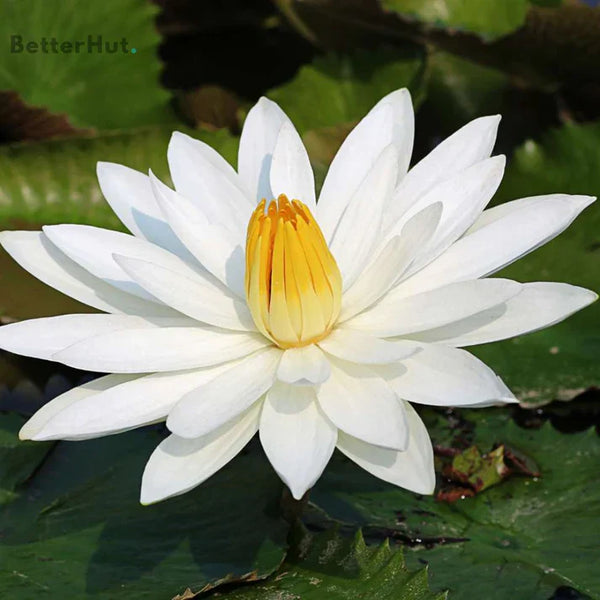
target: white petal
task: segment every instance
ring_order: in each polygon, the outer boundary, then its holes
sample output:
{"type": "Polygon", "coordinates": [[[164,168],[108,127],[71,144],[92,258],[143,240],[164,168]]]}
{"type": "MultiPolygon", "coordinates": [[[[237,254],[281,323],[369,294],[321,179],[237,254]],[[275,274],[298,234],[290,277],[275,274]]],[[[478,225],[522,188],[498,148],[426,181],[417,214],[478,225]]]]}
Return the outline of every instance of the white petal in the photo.
{"type": "Polygon", "coordinates": [[[419,345],[408,340],[390,341],[383,340],[363,332],[338,327],[322,340],[318,344],[324,351],[346,361],[365,364],[384,364],[398,361],[414,354],[418,350],[419,345]]]}
{"type": "Polygon", "coordinates": [[[491,342],[513,337],[548,327],[565,319],[572,314],[597,300],[598,295],[590,290],[561,283],[540,282],[522,284],[522,290],[518,295],[491,309],[452,324],[419,333],[415,338],[429,342],[434,342],[452,346],[465,346],[491,342]]]}
{"type": "Polygon", "coordinates": [[[329,361],[317,346],[312,344],[307,346],[285,350],[281,359],[277,372],[277,377],[280,381],[291,384],[302,385],[310,385],[322,383],[327,380],[330,374],[330,368],[329,361]]]}
{"type": "Polygon", "coordinates": [[[171,138],[168,149],[168,161],[172,178],[177,191],[195,203],[197,207],[203,211],[208,219],[239,235],[245,235],[246,227],[254,204],[235,171],[216,151],[206,144],[176,131],[171,138]]]}
{"type": "Polygon", "coordinates": [[[326,239],[330,241],[338,223],[349,202],[385,147],[392,143],[398,152],[398,177],[406,173],[412,152],[414,129],[414,117],[410,93],[405,88],[391,93],[382,99],[360,122],[348,136],[340,148],[331,164],[320,195],[317,210],[317,219],[326,239]]]}
{"type": "Polygon", "coordinates": [[[260,398],[273,384],[277,367],[281,354],[280,349],[270,348],[252,355],[232,365],[216,378],[190,391],[177,403],[169,414],[167,425],[172,432],[181,437],[188,438],[196,438],[204,435],[236,417],[260,398]]]}
{"type": "Polygon", "coordinates": [[[253,326],[245,303],[234,297],[227,288],[216,280],[200,265],[186,262],[179,257],[147,241],[115,231],[80,225],[58,225],[44,228],[45,232],[56,245],[71,258],[94,275],[119,288],[160,304],[172,302],[176,311],[180,302],[193,305],[196,310],[191,316],[214,325],[245,330],[253,326]],[[184,299],[179,295],[184,288],[194,292],[198,295],[184,299]],[[246,324],[240,321],[246,314],[246,324]]]}
{"type": "Polygon", "coordinates": [[[172,309],[158,303],[147,301],[118,289],[91,274],[69,258],[47,239],[43,232],[21,231],[0,231],[0,242],[8,253],[25,269],[44,283],[73,298],[88,305],[107,312],[163,316],[177,314],[172,309]]]}
{"type": "Polygon", "coordinates": [[[339,428],[347,433],[370,443],[399,450],[404,450],[408,441],[404,408],[389,385],[371,369],[361,365],[344,362],[331,358],[331,374],[328,380],[317,388],[317,397],[321,407],[329,419],[339,428]]]}
{"type": "Polygon", "coordinates": [[[392,365],[377,367],[377,373],[383,376],[398,396],[408,401],[435,406],[472,406],[482,404],[514,402],[514,396],[497,375],[481,361],[465,351],[440,345],[426,344],[421,351],[405,360],[399,365],[392,365]]]}
{"type": "Polygon", "coordinates": [[[164,327],[152,329],[130,329],[97,336],[77,343],[53,355],[53,360],[81,369],[100,372],[131,373],[182,370],[213,365],[243,357],[263,347],[268,343],[266,339],[258,334],[234,332],[198,326],[196,327],[164,327]]]}
{"type": "Polygon", "coordinates": [[[264,198],[268,200],[273,199],[274,195],[271,190],[269,178],[272,156],[280,129],[284,122],[290,121],[278,105],[266,98],[262,97],[247,115],[241,134],[238,157],[238,167],[239,175],[246,185],[255,201],[259,201],[264,198]]]}
{"type": "Polygon", "coordinates": [[[150,178],[157,203],[160,207],[169,224],[192,255],[213,275],[237,295],[244,296],[245,252],[243,246],[243,240],[225,228],[208,220],[202,211],[195,206],[192,202],[171,189],[150,173],[150,178]]]}
{"type": "Polygon", "coordinates": [[[416,412],[407,402],[405,405],[409,432],[409,441],[407,449],[401,452],[375,446],[348,435],[340,430],[337,446],[345,455],[371,474],[383,480],[419,494],[432,494],[435,486],[434,458],[432,445],[426,428],[416,412]]]}
{"type": "Polygon", "coordinates": [[[33,319],[6,325],[0,328],[0,347],[14,353],[46,360],[53,360],[54,354],[78,342],[97,336],[118,331],[147,328],[186,326],[194,325],[193,321],[184,317],[178,318],[166,318],[140,317],[132,315],[90,314],[74,314],[52,317],[33,319]]]}
{"type": "Polygon", "coordinates": [[[424,195],[436,185],[475,164],[486,159],[490,156],[495,142],[500,116],[496,115],[475,119],[460,129],[441,143],[410,170],[400,183],[394,196],[394,200],[390,206],[390,224],[394,223],[424,195]]]}
{"type": "Polygon", "coordinates": [[[152,242],[181,256],[186,256],[185,249],[164,218],[154,198],[148,177],[144,174],[119,164],[104,162],[97,162],[97,174],[100,186],[103,194],[113,210],[126,227],[136,236],[152,242]]]}
{"type": "Polygon", "coordinates": [[[101,393],[113,387],[129,381],[133,381],[139,377],[138,375],[125,375],[119,374],[104,376],[74,388],[58,396],[40,408],[23,426],[19,432],[19,438],[22,440],[34,439],[39,433],[53,417],[70,406],[89,397],[96,397],[101,393]]]}
{"type": "Polygon", "coordinates": [[[344,294],[339,322],[344,322],[373,304],[394,286],[402,277],[412,263],[417,248],[430,239],[439,223],[442,211],[442,203],[438,202],[427,207],[409,219],[402,229],[400,235],[393,237],[371,263],[359,276],[353,285],[344,294]]]}
{"type": "Polygon", "coordinates": [[[593,202],[593,198],[586,196],[571,196],[560,194],[526,198],[503,204],[484,211],[471,229],[434,261],[407,280],[401,285],[406,292],[423,290],[449,282],[482,277],[495,272],[542,245],[566,229],[584,208],[593,202]]]}
{"type": "Polygon", "coordinates": [[[439,201],[443,203],[442,215],[438,226],[431,239],[421,248],[408,273],[417,271],[441,254],[473,224],[495,193],[501,181],[504,172],[505,156],[495,156],[474,165],[437,185],[414,204],[399,221],[391,233],[395,235],[406,219],[427,206],[439,201]]]}
{"type": "Polygon", "coordinates": [[[116,262],[113,258],[113,254],[119,254],[147,260],[158,260],[185,264],[179,257],[145,240],[120,232],[84,225],[64,224],[60,225],[45,226],[43,230],[50,241],[69,257],[93,275],[122,290],[150,301],[160,302],[130,278],[116,262]]]}
{"type": "Polygon", "coordinates": [[[389,144],[381,153],[350,200],[346,210],[340,219],[330,244],[330,249],[335,258],[341,273],[344,289],[348,289],[360,274],[371,257],[373,249],[379,244],[380,232],[384,206],[394,188],[398,174],[397,165],[398,161],[396,148],[389,144]]]}
{"type": "Polygon", "coordinates": [[[260,405],[255,405],[237,419],[224,425],[205,436],[191,440],[171,435],[158,446],[149,459],[143,474],[140,500],[142,504],[149,504],[184,493],[199,485],[220,469],[242,450],[257,431],[260,405]]]}
{"type": "Polygon", "coordinates": [[[268,393],[264,403],[261,417],[259,434],[262,445],[269,460],[280,477],[289,488],[294,498],[299,499],[312,487],[321,475],[333,452],[337,438],[337,430],[322,413],[316,402],[313,388],[287,385],[279,382],[268,393]]]}
{"type": "Polygon", "coordinates": [[[270,181],[273,198],[277,198],[281,194],[285,194],[290,200],[297,199],[304,203],[314,214],[316,207],[314,176],[307,152],[298,133],[290,121],[282,123],[273,152],[270,173],[270,181]]]}
{"type": "Polygon", "coordinates": [[[114,376],[128,379],[99,393],[80,398],[60,411],[56,411],[56,415],[47,421],[35,436],[34,440],[71,439],[87,439],[117,433],[158,421],[164,420],[171,409],[187,392],[215,378],[227,368],[227,364],[209,368],[173,373],[157,373],[136,378],[132,381],[130,376],[114,376]]]}
{"type": "Polygon", "coordinates": [[[380,337],[388,337],[408,334],[434,328],[458,321],[503,303],[518,294],[522,288],[520,283],[504,279],[486,279],[454,283],[422,293],[407,297],[403,296],[401,287],[391,291],[378,303],[347,322],[347,327],[367,332],[380,337]]]}
{"type": "Polygon", "coordinates": [[[171,268],[149,261],[115,255],[115,260],[129,276],[154,296],[178,311],[200,321],[223,328],[244,331],[254,331],[255,327],[246,303],[223,287],[187,267],[184,263],[170,265],[171,268]]]}

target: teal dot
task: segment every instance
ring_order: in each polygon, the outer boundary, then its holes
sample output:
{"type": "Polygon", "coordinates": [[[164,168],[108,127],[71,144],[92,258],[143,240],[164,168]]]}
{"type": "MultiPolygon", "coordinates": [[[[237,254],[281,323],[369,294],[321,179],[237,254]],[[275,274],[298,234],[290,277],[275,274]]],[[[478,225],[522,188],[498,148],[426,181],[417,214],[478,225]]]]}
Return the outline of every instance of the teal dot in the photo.
{"type": "Polygon", "coordinates": [[[138,51],[137,50],[136,48],[132,48],[131,51],[132,54],[134,54],[138,51]]]}

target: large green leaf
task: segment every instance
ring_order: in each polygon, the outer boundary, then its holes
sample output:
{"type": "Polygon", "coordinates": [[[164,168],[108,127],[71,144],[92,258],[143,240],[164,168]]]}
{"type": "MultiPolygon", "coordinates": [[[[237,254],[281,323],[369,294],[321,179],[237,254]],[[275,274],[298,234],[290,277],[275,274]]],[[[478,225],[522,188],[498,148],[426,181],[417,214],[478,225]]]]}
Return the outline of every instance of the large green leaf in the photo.
{"type": "Polygon", "coordinates": [[[456,435],[470,437],[479,448],[487,451],[496,443],[502,443],[536,463],[542,474],[539,478],[512,477],[472,497],[450,504],[406,492],[371,477],[349,461],[338,456],[311,492],[311,501],[332,518],[345,524],[359,524],[365,528],[365,535],[384,535],[411,542],[414,547],[407,555],[408,564],[430,563],[432,589],[450,589],[450,598],[458,600],[480,598],[503,600],[512,596],[529,600],[547,600],[557,586],[566,585],[600,599],[600,574],[592,566],[600,560],[600,547],[597,543],[597,523],[600,516],[600,486],[596,476],[600,450],[600,439],[593,429],[577,434],[560,434],[547,423],[539,431],[518,428],[505,409],[487,409],[480,411],[462,411],[459,416],[475,425],[474,430],[452,416],[448,420],[430,412],[425,413],[434,443],[447,443],[456,435]]]}
{"type": "Polygon", "coordinates": [[[355,122],[361,118],[387,93],[403,87],[410,88],[414,101],[420,100],[424,74],[424,52],[416,47],[396,49],[383,49],[376,51],[358,51],[350,55],[338,55],[332,54],[317,58],[313,64],[302,67],[294,79],[285,85],[267,92],[267,96],[278,103],[288,114],[300,132],[355,122]]]}
{"type": "Polygon", "coordinates": [[[380,0],[384,8],[409,18],[414,18],[427,24],[438,27],[476,33],[487,39],[493,39],[508,34],[523,25],[529,4],[528,0],[441,0],[434,2],[427,0],[380,0]]]}
{"type": "Polygon", "coordinates": [[[109,0],[101,2],[89,2],[85,0],[1,0],[0,7],[3,17],[0,23],[0,35],[5,45],[11,44],[0,68],[0,89],[16,90],[27,104],[47,108],[52,113],[65,113],[74,127],[108,129],[158,123],[173,119],[167,107],[168,94],[158,86],[160,65],[156,53],[159,37],[153,26],[157,8],[145,0],[109,0]],[[100,35],[104,44],[109,43],[109,50],[117,42],[117,52],[109,53],[104,45],[99,53],[94,46],[88,47],[88,35],[94,45],[100,35]],[[21,36],[20,45],[13,43],[13,36],[21,36]],[[124,38],[126,46],[120,44],[124,38]]]}
{"type": "MultiPolygon", "coordinates": [[[[504,342],[475,348],[476,353],[489,364],[519,393],[522,400],[543,401],[556,397],[571,398],[580,390],[600,383],[600,303],[596,303],[560,324],[545,330],[504,342]]],[[[555,192],[574,193],[596,195],[600,194],[600,124],[585,125],[568,125],[544,135],[541,142],[528,141],[516,151],[509,164],[505,178],[497,196],[497,201],[555,192]]],[[[499,273],[499,275],[522,281],[560,281],[583,286],[599,292],[600,268],[598,244],[600,240],[600,204],[594,203],[564,232],[553,241],[499,273]]]]}
{"type": "MultiPolygon", "coordinates": [[[[94,598],[112,600],[136,598],[170,598],[188,587],[196,591],[222,580],[265,576],[277,568],[284,556],[287,526],[279,516],[280,482],[261,452],[245,452],[195,491],[150,507],[139,506],[138,496],[141,474],[148,455],[164,435],[156,429],[146,429],[100,440],[58,443],[25,484],[18,489],[18,496],[3,508],[0,518],[0,595],[7,598],[36,599],[45,594],[50,598],[94,598]]],[[[23,465],[27,446],[18,445],[2,457],[11,465],[23,465]]],[[[16,433],[16,417],[2,417],[3,438],[16,433]]],[[[29,456],[28,465],[40,463],[40,456],[29,456]]],[[[9,473],[5,486],[14,485],[16,478],[9,473]]],[[[49,445],[39,444],[38,454],[48,452],[49,445]]],[[[26,467],[20,466],[20,482],[26,467]]]]}
{"type": "Polygon", "coordinates": [[[402,552],[385,542],[378,547],[367,546],[360,532],[352,539],[341,537],[334,529],[324,533],[312,535],[296,533],[291,550],[278,572],[263,583],[242,586],[229,593],[219,594],[224,598],[234,600],[292,600],[298,598],[305,600],[353,600],[357,598],[365,600],[444,600],[446,593],[435,594],[429,591],[426,568],[411,572],[406,567],[402,552]]]}

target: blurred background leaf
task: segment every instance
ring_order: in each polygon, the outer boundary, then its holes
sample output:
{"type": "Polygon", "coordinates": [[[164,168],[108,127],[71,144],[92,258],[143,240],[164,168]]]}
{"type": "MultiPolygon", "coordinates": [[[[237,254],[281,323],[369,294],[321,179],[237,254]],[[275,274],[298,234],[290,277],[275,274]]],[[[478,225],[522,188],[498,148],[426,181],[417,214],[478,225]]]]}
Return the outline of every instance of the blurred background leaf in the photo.
{"type": "Polygon", "coordinates": [[[425,0],[380,0],[384,9],[398,14],[408,18],[416,19],[439,28],[447,28],[454,30],[473,32],[489,40],[496,38],[511,32],[523,25],[529,4],[528,0],[443,0],[432,2],[425,0]]]}
{"type": "Polygon", "coordinates": [[[168,95],[158,82],[160,67],[156,51],[160,39],[154,27],[156,8],[143,0],[110,0],[103,2],[88,2],[81,0],[38,2],[34,0],[1,0],[0,36],[7,45],[11,39],[11,49],[0,65],[0,89],[15,91],[26,105],[44,108],[54,114],[65,114],[73,127],[80,129],[107,129],[136,126],[164,122],[172,119],[168,109],[168,95]],[[22,52],[13,52],[12,36],[21,36],[22,52]],[[100,51],[88,51],[88,41],[102,44],[100,51]],[[71,50],[65,53],[60,45],[71,42],[71,50]],[[27,43],[36,44],[34,52],[27,52],[27,43]],[[42,45],[42,37],[47,39],[46,53],[42,45]],[[84,41],[77,52],[76,41],[84,41]],[[55,47],[51,46],[51,38],[56,38],[55,47]]]}
{"type": "Polygon", "coordinates": [[[318,58],[309,66],[303,66],[289,83],[267,92],[267,96],[278,103],[291,118],[299,132],[342,124],[354,124],[361,118],[385,95],[399,88],[406,87],[410,90],[417,106],[423,89],[425,65],[425,54],[419,47],[408,47],[400,50],[388,48],[375,51],[359,51],[346,55],[331,54],[318,58]]]}

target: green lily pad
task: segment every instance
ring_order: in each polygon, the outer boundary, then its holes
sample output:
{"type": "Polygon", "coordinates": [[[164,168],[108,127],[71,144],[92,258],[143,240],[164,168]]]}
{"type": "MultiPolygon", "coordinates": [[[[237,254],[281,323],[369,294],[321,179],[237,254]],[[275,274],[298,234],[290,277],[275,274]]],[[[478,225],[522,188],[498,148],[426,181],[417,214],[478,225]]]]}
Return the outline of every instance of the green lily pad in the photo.
{"type": "Polygon", "coordinates": [[[424,412],[434,442],[448,444],[458,433],[480,447],[502,443],[539,465],[541,476],[536,478],[513,476],[475,495],[451,504],[409,493],[382,482],[366,474],[350,462],[338,456],[311,492],[311,501],[332,519],[345,525],[358,524],[364,528],[365,535],[385,535],[409,543],[414,548],[406,554],[409,566],[428,562],[431,569],[431,585],[434,590],[450,589],[450,598],[458,600],[477,598],[505,598],[518,590],[518,597],[530,600],[547,600],[557,586],[569,586],[600,599],[600,574],[590,566],[600,561],[600,548],[597,543],[597,522],[600,517],[600,487],[596,477],[600,448],[600,439],[593,429],[577,434],[560,434],[548,424],[537,430],[527,430],[517,427],[505,409],[463,410],[458,415],[474,425],[474,429],[460,425],[457,431],[455,422],[429,410],[424,412]]]}
{"type": "MultiPolygon", "coordinates": [[[[0,589],[4,597],[26,600],[46,595],[52,598],[94,598],[112,600],[136,598],[170,598],[189,587],[195,591],[225,580],[265,577],[278,567],[285,554],[287,525],[278,515],[282,485],[257,447],[244,453],[199,488],[180,497],[148,507],[139,505],[139,484],[145,461],[163,435],[156,427],[92,441],[58,443],[24,484],[18,487],[15,499],[5,506],[0,518],[0,589]]],[[[1,418],[4,427],[16,437],[15,416],[1,418]]],[[[24,460],[16,455],[10,464],[23,465],[24,460]]],[[[29,456],[29,470],[40,459],[29,456]]],[[[41,444],[40,452],[48,452],[48,444],[41,444]]],[[[26,468],[21,465],[21,481],[26,468]]]]}
{"type": "Polygon", "coordinates": [[[28,479],[43,460],[50,449],[51,444],[41,444],[30,442],[20,442],[13,432],[21,425],[22,420],[16,414],[10,414],[3,417],[0,429],[0,505],[10,502],[16,497],[15,490],[17,486],[22,484],[28,479]]]}
{"type": "Polygon", "coordinates": [[[28,105],[47,108],[51,113],[65,113],[71,124],[79,128],[109,129],[163,123],[173,118],[168,107],[168,93],[159,86],[160,63],[156,53],[159,40],[154,24],[157,8],[144,0],[109,0],[105,2],[88,2],[84,0],[72,0],[39,2],[35,0],[1,0],[0,7],[3,17],[0,23],[0,36],[10,48],[0,71],[0,89],[16,90],[28,105]],[[99,52],[97,42],[102,42],[99,52]]]}
{"type": "Polygon", "coordinates": [[[319,129],[358,121],[386,94],[402,87],[410,88],[415,104],[420,100],[424,78],[424,51],[416,47],[396,49],[383,49],[376,51],[357,51],[351,55],[338,55],[332,54],[317,58],[312,64],[302,67],[294,79],[287,84],[269,91],[265,94],[280,105],[292,120],[301,134],[313,129],[319,129]]]}
{"type": "MultiPolygon", "coordinates": [[[[533,403],[547,401],[554,398],[569,399],[584,389],[600,384],[600,303],[595,303],[562,323],[545,330],[503,342],[473,348],[474,352],[494,369],[518,395],[521,400],[533,403]]],[[[558,192],[595,195],[600,194],[600,124],[580,125],[563,126],[545,135],[540,142],[528,141],[519,148],[511,159],[502,185],[496,197],[495,202],[542,194],[558,192]]],[[[561,281],[599,291],[600,276],[600,204],[595,203],[584,211],[569,228],[551,242],[498,273],[498,276],[524,281],[561,281]]]]}
{"type": "Polygon", "coordinates": [[[315,535],[295,531],[292,548],[278,572],[262,583],[241,586],[229,593],[220,593],[219,597],[234,600],[291,600],[300,598],[304,600],[352,600],[359,598],[366,600],[439,600],[446,598],[446,593],[435,594],[429,591],[427,580],[427,570],[422,568],[417,571],[409,571],[406,567],[402,551],[391,547],[387,541],[377,547],[367,546],[359,531],[353,539],[345,538],[333,530],[315,535]]]}
{"type": "Polygon", "coordinates": [[[474,33],[479,35],[485,39],[490,40],[503,36],[515,30],[524,24],[526,15],[530,4],[527,0],[443,0],[436,2],[425,0],[380,0],[384,9],[397,13],[405,17],[419,20],[428,25],[443,28],[474,33]]]}

